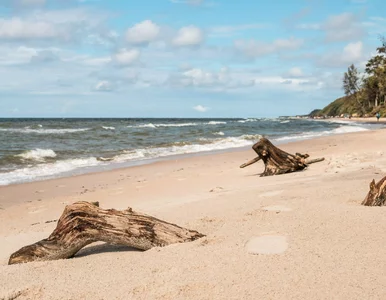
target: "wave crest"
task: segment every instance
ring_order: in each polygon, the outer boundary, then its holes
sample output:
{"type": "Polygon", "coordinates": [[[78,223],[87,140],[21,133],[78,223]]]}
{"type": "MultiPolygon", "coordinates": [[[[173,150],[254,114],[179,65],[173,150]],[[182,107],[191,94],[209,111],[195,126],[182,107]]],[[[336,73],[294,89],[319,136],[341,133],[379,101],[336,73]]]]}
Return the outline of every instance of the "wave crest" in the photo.
{"type": "Polygon", "coordinates": [[[0,131],[7,132],[24,133],[29,134],[27,133],[46,134],[61,134],[70,133],[81,132],[89,130],[89,128],[68,129],[41,129],[23,128],[0,128],[0,131]]]}
{"type": "Polygon", "coordinates": [[[57,155],[53,150],[49,149],[35,149],[33,150],[29,150],[17,155],[14,155],[21,158],[27,160],[44,161],[45,158],[53,158],[57,156],[57,155]]]}

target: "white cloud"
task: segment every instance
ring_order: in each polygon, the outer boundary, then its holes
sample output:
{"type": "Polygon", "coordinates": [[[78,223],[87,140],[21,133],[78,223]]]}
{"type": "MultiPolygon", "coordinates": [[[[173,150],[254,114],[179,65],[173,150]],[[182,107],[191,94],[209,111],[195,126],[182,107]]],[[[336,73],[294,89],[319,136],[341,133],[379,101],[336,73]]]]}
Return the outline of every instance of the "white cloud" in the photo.
{"type": "Polygon", "coordinates": [[[364,59],[363,48],[363,43],[360,41],[347,44],[340,53],[338,52],[333,52],[325,54],[317,63],[321,66],[326,67],[340,67],[347,66],[351,64],[356,64],[360,63],[364,59]]]}
{"type": "Polygon", "coordinates": [[[107,64],[111,62],[112,60],[112,58],[110,57],[93,57],[91,58],[87,58],[81,61],[84,63],[84,64],[92,66],[102,66],[107,64]]]}
{"type": "Polygon", "coordinates": [[[303,72],[300,68],[296,67],[294,67],[290,69],[289,72],[289,76],[292,77],[301,77],[303,76],[303,72]]]}
{"type": "Polygon", "coordinates": [[[0,40],[19,41],[27,42],[30,44],[35,42],[50,41],[66,42],[73,41],[80,42],[89,39],[91,42],[92,38],[99,41],[98,45],[109,44],[102,42],[102,39],[108,40],[112,40],[111,31],[106,34],[103,24],[109,14],[97,11],[81,8],[77,8],[54,10],[37,10],[29,8],[19,15],[14,14],[14,17],[0,17],[0,40]]]}
{"type": "Polygon", "coordinates": [[[286,50],[295,50],[299,48],[303,44],[303,40],[292,37],[288,39],[280,39],[276,40],[271,43],[266,43],[254,40],[253,39],[249,40],[235,40],[235,48],[240,52],[250,58],[254,58],[265,55],[277,53],[286,50]]]}
{"type": "Polygon", "coordinates": [[[40,63],[57,61],[60,60],[60,59],[56,53],[55,53],[51,50],[42,50],[40,51],[39,51],[34,55],[31,58],[31,62],[36,63],[40,63]]]}
{"type": "Polygon", "coordinates": [[[298,90],[321,88],[320,80],[315,77],[306,77],[300,68],[292,68],[286,75],[280,76],[273,74],[267,74],[261,75],[253,69],[249,68],[234,69],[222,68],[219,71],[205,70],[201,68],[193,68],[189,69],[184,69],[170,77],[166,83],[173,87],[192,88],[197,88],[214,92],[228,92],[226,93],[252,91],[249,89],[266,90],[276,90],[280,84],[284,84],[279,89],[287,90],[300,91],[298,90]]]}
{"type": "Polygon", "coordinates": [[[27,47],[23,46],[18,47],[2,46],[1,44],[0,49],[0,65],[15,65],[29,63],[31,59],[32,56],[36,55],[38,51],[34,48],[27,47]]]}
{"type": "Polygon", "coordinates": [[[364,26],[368,25],[370,22],[364,23],[361,22],[359,16],[349,12],[345,12],[338,15],[332,15],[328,17],[325,21],[319,24],[317,23],[309,23],[295,25],[297,29],[312,30],[320,30],[324,31],[325,37],[325,42],[331,42],[350,41],[359,39],[363,37],[366,33],[364,30],[364,26]]]}
{"type": "Polygon", "coordinates": [[[350,43],[344,47],[343,52],[343,56],[345,60],[350,61],[357,61],[362,58],[363,52],[363,43],[360,41],[355,43],[350,43]]]}
{"type": "Polygon", "coordinates": [[[130,65],[132,64],[139,59],[140,55],[140,51],[136,49],[129,49],[131,50],[125,49],[121,49],[115,54],[113,58],[117,64],[124,66],[130,65]]]}
{"type": "Polygon", "coordinates": [[[20,8],[27,7],[25,8],[37,6],[42,6],[46,4],[47,2],[47,0],[0,0],[0,6],[14,6],[20,8]]]}
{"type": "Polygon", "coordinates": [[[0,19],[0,39],[49,39],[58,38],[64,34],[59,30],[52,24],[42,21],[31,21],[23,20],[19,18],[12,18],[10,19],[0,19]]]}
{"type": "Polygon", "coordinates": [[[188,80],[191,85],[197,86],[206,85],[211,85],[215,82],[216,78],[216,77],[213,73],[207,72],[201,69],[190,69],[190,70],[183,72],[183,76],[188,80]]]}
{"type": "Polygon", "coordinates": [[[326,21],[322,28],[324,29],[326,33],[325,38],[327,42],[344,41],[349,41],[355,39],[361,38],[364,34],[363,28],[359,22],[358,17],[351,13],[343,13],[339,15],[330,16],[326,21]]]}
{"type": "Polygon", "coordinates": [[[202,31],[200,28],[193,26],[182,27],[177,33],[177,36],[172,40],[173,45],[181,47],[186,46],[194,46],[198,45],[202,43],[204,39],[204,36],[202,31]]]}
{"type": "Polygon", "coordinates": [[[229,84],[230,80],[229,72],[227,68],[223,68],[218,72],[214,72],[206,71],[200,68],[190,68],[192,69],[184,70],[180,73],[169,78],[169,82],[173,85],[181,86],[186,87],[207,87],[209,88],[222,85],[223,86],[229,84]]]}
{"type": "Polygon", "coordinates": [[[126,39],[129,43],[136,44],[142,44],[152,42],[156,40],[160,33],[160,27],[154,23],[150,20],[146,20],[142,22],[135,25],[127,30],[126,35],[126,39]]]}
{"type": "Polygon", "coordinates": [[[96,84],[95,89],[97,91],[102,91],[106,92],[107,91],[111,91],[113,90],[113,86],[112,86],[111,82],[104,80],[105,81],[101,81],[96,84]]]}
{"type": "Polygon", "coordinates": [[[193,109],[199,112],[206,112],[211,108],[200,105],[196,105],[198,106],[193,107],[193,109]]]}

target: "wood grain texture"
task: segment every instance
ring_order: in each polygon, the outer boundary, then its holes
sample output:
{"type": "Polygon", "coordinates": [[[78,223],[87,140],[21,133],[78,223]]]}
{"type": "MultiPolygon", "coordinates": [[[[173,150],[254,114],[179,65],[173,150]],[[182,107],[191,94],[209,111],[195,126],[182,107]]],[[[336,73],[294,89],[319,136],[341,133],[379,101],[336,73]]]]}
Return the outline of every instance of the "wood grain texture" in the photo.
{"type": "Polygon", "coordinates": [[[56,228],[49,237],[31,245],[22,248],[10,256],[9,264],[14,264],[37,261],[63,259],[72,257],[81,249],[87,245],[94,242],[101,241],[111,244],[124,245],[142,250],[146,250],[156,247],[161,247],[176,243],[180,243],[193,241],[204,236],[204,235],[196,231],[183,228],[177,225],[160,220],[151,216],[135,212],[131,208],[121,211],[113,209],[105,209],[99,208],[99,203],[91,203],[83,201],[66,206],[62,215],[58,221],[56,228]]]}
{"type": "Polygon", "coordinates": [[[297,153],[294,155],[288,153],[278,148],[272,144],[269,140],[265,138],[261,138],[252,148],[259,156],[241,165],[240,168],[243,168],[252,164],[260,160],[263,160],[265,167],[265,169],[261,176],[269,176],[283,174],[303,170],[310,164],[322,161],[324,160],[324,158],[320,158],[309,160],[306,159],[310,156],[307,154],[303,154],[297,153]]]}

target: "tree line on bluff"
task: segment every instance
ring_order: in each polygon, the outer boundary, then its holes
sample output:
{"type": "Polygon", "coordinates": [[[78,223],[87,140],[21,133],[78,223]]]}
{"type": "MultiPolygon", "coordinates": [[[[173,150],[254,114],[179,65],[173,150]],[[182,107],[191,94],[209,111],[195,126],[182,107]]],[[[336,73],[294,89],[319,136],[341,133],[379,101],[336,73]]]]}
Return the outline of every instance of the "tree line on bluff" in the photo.
{"type": "Polygon", "coordinates": [[[319,109],[312,111],[309,116],[311,117],[332,116],[341,116],[342,114],[346,115],[362,117],[369,116],[375,116],[378,112],[381,117],[386,117],[386,38],[381,35],[380,40],[382,45],[376,49],[377,54],[368,60],[366,65],[364,74],[361,76],[357,68],[354,64],[349,66],[347,72],[345,72],[342,80],[345,96],[336,100],[321,110],[319,109]]]}

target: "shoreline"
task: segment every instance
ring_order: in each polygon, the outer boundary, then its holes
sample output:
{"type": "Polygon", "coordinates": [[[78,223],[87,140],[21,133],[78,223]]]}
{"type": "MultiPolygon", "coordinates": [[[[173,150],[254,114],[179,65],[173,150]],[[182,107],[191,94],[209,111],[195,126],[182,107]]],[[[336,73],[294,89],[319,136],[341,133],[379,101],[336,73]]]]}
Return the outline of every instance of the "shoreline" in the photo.
{"type": "MultiPolygon", "coordinates": [[[[40,194],[49,192],[52,197],[56,198],[58,187],[59,189],[65,184],[67,188],[69,181],[71,188],[60,192],[64,195],[70,195],[76,193],[81,193],[88,189],[83,186],[85,185],[78,182],[85,181],[89,182],[94,176],[98,181],[106,175],[116,177],[122,173],[136,172],[142,170],[148,170],[161,166],[180,163],[184,164],[188,164],[197,159],[210,159],[229,155],[236,156],[243,154],[247,157],[253,158],[255,155],[251,147],[231,148],[220,150],[175,155],[142,161],[140,163],[122,167],[114,167],[103,170],[94,171],[77,174],[71,174],[67,176],[63,176],[32,181],[15,183],[7,185],[0,185],[0,207],[7,207],[11,204],[10,198],[16,198],[20,199],[13,204],[20,204],[33,194],[37,200],[41,199],[40,194]]],[[[384,130],[386,133],[386,128],[380,129],[364,131],[343,133],[289,141],[274,142],[274,144],[284,149],[288,147],[291,149],[306,142],[318,141],[332,137],[336,137],[375,132],[384,130]]]]}
{"type": "MultiPolygon", "coordinates": [[[[257,140],[248,146],[234,147],[222,149],[217,149],[186,153],[174,154],[163,156],[120,162],[112,160],[104,162],[101,160],[99,165],[93,165],[80,167],[69,171],[61,172],[55,174],[42,176],[37,175],[37,178],[20,180],[5,184],[0,185],[0,189],[6,186],[23,184],[27,183],[38,182],[57,179],[96,173],[135,167],[145,165],[153,164],[159,162],[173,160],[177,160],[191,157],[211,155],[236,151],[245,151],[251,147],[257,140]]],[[[311,140],[326,136],[340,135],[348,133],[350,132],[343,132],[333,133],[333,129],[331,132],[304,132],[302,136],[301,134],[296,135],[292,135],[276,138],[272,138],[271,141],[276,145],[280,145],[307,140],[311,140]]],[[[348,123],[355,123],[356,119],[333,118],[333,121],[344,121],[348,123]]],[[[362,120],[363,123],[371,125],[382,124],[384,122],[375,123],[368,120],[362,120]]],[[[331,119],[317,119],[316,121],[329,122],[331,119]]],[[[16,169],[10,173],[20,170],[21,169],[16,169]]],[[[381,128],[371,129],[369,130],[377,130],[381,128]]],[[[386,125],[386,119],[384,123],[386,125]]]]}
{"type": "Polygon", "coordinates": [[[329,118],[325,118],[327,119],[320,118],[316,118],[312,120],[328,121],[331,120],[335,120],[351,122],[358,122],[370,124],[386,124],[386,118],[380,118],[378,121],[376,117],[361,117],[363,118],[357,117],[346,118],[342,117],[333,117],[329,118]]]}
{"type": "Polygon", "coordinates": [[[20,293],[20,299],[243,299],[324,299],[328,298],[351,299],[382,299],[385,293],[386,279],[383,274],[386,261],[384,226],[384,207],[364,207],[360,205],[367,193],[371,179],[380,180],[386,173],[386,152],[384,146],[385,129],[328,136],[283,144],[279,147],[290,153],[308,153],[310,158],[325,157],[325,161],[311,165],[305,171],[275,176],[259,177],[264,167],[261,162],[243,169],[238,166],[254,157],[253,149],[164,161],[152,164],[51,180],[0,187],[0,282],[0,298],[20,293]],[[102,208],[124,209],[129,208],[202,233],[207,236],[194,242],[173,245],[141,252],[129,248],[98,243],[87,246],[72,259],[7,266],[9,255],[20,248],[49,236],[65,206],[78,201],[99,201],[102,208]],[[264,254],[253,254],[253,240],[267,237],[274,240],[265,240],[264,254]]]}

